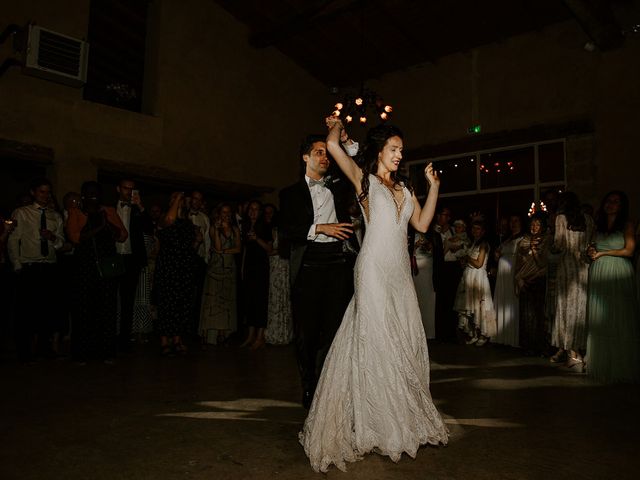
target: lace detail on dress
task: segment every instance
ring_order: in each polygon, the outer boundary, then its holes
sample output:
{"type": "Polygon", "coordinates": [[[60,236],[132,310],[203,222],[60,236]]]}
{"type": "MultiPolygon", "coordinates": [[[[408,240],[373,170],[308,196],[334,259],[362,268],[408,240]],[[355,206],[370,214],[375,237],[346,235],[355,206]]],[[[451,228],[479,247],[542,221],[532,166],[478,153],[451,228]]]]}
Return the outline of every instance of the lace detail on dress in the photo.
{"type": "Polygon", "coordinates": [[[447,444],[448,432],[432,400],[429,388],[429,361],[427,345],[410,268],[406,239],[407,225],[414,208],[406,203],[410,195],[404,186],[403,206],[399,211],[396,202],[390,200],[387,188],[378,181],[371,181],[369,195],[369,219],[362,247],[354,271],[355,291],[326,359],[311,408],[299,438],[314,470],[325,472],[332,463],[342,470],[346,470],[346,462],[354,462],[373,450],[398,462],[403,452],[414,457],[421,444],[447,444]]]}

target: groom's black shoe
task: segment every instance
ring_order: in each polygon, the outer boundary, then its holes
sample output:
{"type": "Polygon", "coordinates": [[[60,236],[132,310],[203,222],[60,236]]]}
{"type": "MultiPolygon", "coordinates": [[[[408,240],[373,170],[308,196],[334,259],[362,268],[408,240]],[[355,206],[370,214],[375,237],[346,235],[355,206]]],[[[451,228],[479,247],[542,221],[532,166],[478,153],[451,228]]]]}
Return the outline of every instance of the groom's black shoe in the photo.
{"type": "Polygon", "coordinates": [[[312,403],[313,397],[313,391],[309,390],[305,390],[303,391],[302,400],[302,404],[304,408],[308,410],[310,407],[312,403]]]}

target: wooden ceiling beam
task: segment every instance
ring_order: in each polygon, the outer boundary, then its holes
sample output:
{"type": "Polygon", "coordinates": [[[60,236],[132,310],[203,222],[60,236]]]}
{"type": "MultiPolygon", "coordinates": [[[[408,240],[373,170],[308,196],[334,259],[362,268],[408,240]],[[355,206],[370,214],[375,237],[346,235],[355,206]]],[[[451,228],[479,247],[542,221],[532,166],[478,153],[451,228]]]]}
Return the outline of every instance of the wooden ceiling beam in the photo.
{"type": "Polygon", "coordinates": [[[582,27],[585,32],[601,50],[608,50],[616,48],[622,45],[624,41],[624,37],[621,27],[616,20],[608,2],[605,0],[564,0],[565,4],[573,14],[582,27]]]}
{"type": "Polygon", "coordinates": [[[362,8],[361,5],[367,4],[366,0],[349,0],[341,6],[327,12],[331,5],[340,0],[317,0],[310,3],[306,9],[289,18],[285,19],[281,24],[268,30],[252,34],[249,41],[252,46],[258,48],[263,48],[276,45],[284,41],[288,40],[298,32],[332,21],[336,17],[357,9],[362,8]]]}

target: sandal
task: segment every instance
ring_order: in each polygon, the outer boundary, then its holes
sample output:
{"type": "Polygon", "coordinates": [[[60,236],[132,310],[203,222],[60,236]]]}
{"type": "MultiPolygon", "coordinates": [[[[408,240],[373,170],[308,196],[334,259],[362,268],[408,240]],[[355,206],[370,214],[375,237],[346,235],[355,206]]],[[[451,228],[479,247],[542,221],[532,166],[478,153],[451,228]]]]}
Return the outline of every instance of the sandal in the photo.
{"type": "Polygon", "coordinates": [[[562,363],[560,362],[566,361],[567,357],[566,351],[564,350],[558,350],[555,354],[551,356],[549,360],[550,360],[551,363],[562,363]]]}

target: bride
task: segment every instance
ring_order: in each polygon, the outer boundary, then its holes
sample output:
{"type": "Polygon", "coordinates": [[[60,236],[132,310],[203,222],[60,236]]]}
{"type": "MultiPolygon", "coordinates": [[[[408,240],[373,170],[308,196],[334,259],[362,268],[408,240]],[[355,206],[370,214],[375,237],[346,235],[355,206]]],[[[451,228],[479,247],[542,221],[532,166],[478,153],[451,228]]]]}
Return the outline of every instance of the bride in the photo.
{"type": "Polygon", "coordinates": [[[368,131],[361,169],[340,147],[340,136],[343,126],[339,118],[329,117],[327,147],[340,168],[355,187],[366,220],[366,233],[354,270],[355,292],[328,353],[309,413],[299,438],[314,470],[326,472],[331,464],[344,471],[346,462],[353,462],[372,451],[388,456],[396,463],[404,451],[413,458],[421,444],[447,444],[448,432],[439,413],[433,403],[429,389],[429,360],[426,340],[411,273],[407,245],[407,226],[409,222],[418,232],[426,232],[433,217],[438,195],[439,179],[431,163],[425,168],[425,175],[431,187],[423,209],[398,173],[403,147],[402,133],[395,127],[383,124],[368,131]]]}

